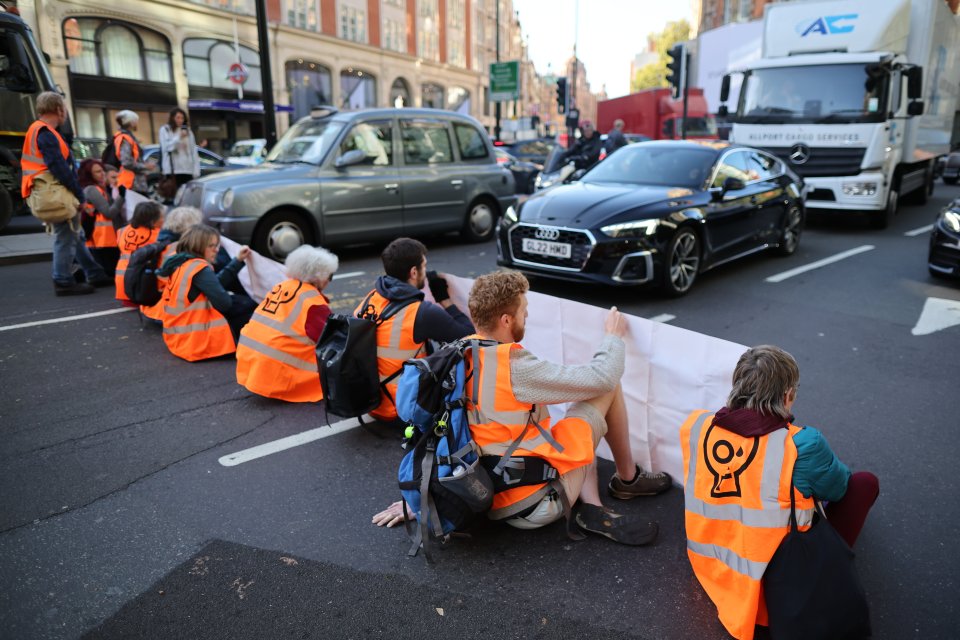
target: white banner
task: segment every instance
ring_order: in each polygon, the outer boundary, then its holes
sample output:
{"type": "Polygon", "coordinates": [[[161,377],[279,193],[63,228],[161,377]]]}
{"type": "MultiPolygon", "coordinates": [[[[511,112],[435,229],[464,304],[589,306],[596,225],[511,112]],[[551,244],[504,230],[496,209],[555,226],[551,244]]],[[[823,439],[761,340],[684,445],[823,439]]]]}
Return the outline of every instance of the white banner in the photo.
{"type": "MultiPolygon", "coordinates": [[[[637,462],[646,469],[669,472],[677,483],[682,483],[682,457],[679,440],[679,428],[689,413],[697,409],[717,410],[725,404],[736,362],[748,347],[665,324],[625,314],[629,327],[626,342],[626,365],[622,382],[629,422],[632,449],[637,462]]],[[[603,339],[606,309],[530,291],[526,333],[522,344],[541,359],[564,364],[582,364],[588,362],[603,339]]],[[[467,299],[473,280],[447,275],[451,298],[461,310],[468,314],[467,299]]],[[[603,458],[613,459],[604,441],[597,451],[603,458]]],[[[556,418],[566,409],[563,405],[549,407],[556,418]]]]}
{"type": "MultiPolygon", "coordinates": [[[[238,277],[241,284],[251,298],[259,304],[263,300],[273,287],[287,279],[284,265],[251,250],[250,254],[246,261],[246,266],[240,270],[238,277]]],[[[235,242],[224,236],[221,236],[221,244],[230,256],[235,257],[242,245],[235,242]]]]}
{"type": "MultiPolygon", "coordinates": [[[[124,212],[127,223],[132,219],[132,218],[136,205],[142,202],[150,201],[150,199],[137,192],[127,189],[124,198],[124,212]]],[[[115,187],[113,190],[113,197],[116,199],[119,195],[118,191],[115,187]]]]}

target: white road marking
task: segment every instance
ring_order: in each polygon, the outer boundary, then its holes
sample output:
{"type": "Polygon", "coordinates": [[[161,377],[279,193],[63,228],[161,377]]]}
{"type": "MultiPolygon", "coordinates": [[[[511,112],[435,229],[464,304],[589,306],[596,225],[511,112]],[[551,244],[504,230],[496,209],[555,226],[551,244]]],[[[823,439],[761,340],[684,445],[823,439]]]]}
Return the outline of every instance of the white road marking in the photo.
{"type": "Polygon", "coordinates": [[[132,311],[137,310],[133,308],[121,308],[98,312],[95,312],[45,320],[5,326],[0,326],[0,331],[4,331],[31,327],[36,326],[66,322],[91,318],[132,311]]]}
{"type": "Polygon", "coordinates": [[[337,272],[334,277],[334,279],[338,280],[360,276],[367,274],[363,271],[357,271],[355,272],[349,272],[341,273],[337,272]]]}
{"type": "MultiPolygon", "coordinates": [[[[329,426],[323,426],[247,449],[221,457],[218,461],[222,466],[234,466],[305,444],[350,430],[361,426],[357,418],[351,418],[333,424],[329,426]]],[[[373,420],[367,415],[363,415],[365,423],[373,420]]]]}
{"type": "Polygon", "coordinates": [[[777,283],[792,277],[842,260],[867,251],[874,250],[874,245],[864,245],[859,247],[845,251],[830,257],[819,260],[809,264],[786,271],[766,278],[765,282],[777,283]]]}
{"type": "Polygon", "coordinates": [[[926,299],[922,312],[915,326],[910,333],[915,336],[926,335],[960,324],[960,301],[936,298],[931,297],[926,299]]]}
{"type": "Polygon", "coordinates": [[[925,226],[905,232],[904,235],[910,237],[912,237],[928,233],[933,230],[934,224],[930,224],[925,226]]]}
{"type": "Polygon", "coordinates": [[[657,322],[666,323],[676,318],[676,315],[666,314],[662,314],[649,318],[650,321],[657,322]]]}

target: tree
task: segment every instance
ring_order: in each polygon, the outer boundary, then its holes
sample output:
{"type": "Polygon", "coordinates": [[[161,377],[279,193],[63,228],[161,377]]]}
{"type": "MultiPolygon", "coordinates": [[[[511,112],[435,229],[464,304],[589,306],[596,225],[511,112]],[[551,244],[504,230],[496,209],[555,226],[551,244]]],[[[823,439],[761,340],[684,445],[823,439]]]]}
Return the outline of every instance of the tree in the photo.
{"type": "Polygon", "coordinates": [[[655,49],[658,55],[657,62],[646,65],[637,70],[631,81],[631,93],[645,89],[660,87],[667,87],[666,77],[668,57],[667,53],[676,43],[688,41],[690,34],[690,26],[686,19],[667,23],[664,29],[660,33],[649,35],[655,44],[655,49]]]}

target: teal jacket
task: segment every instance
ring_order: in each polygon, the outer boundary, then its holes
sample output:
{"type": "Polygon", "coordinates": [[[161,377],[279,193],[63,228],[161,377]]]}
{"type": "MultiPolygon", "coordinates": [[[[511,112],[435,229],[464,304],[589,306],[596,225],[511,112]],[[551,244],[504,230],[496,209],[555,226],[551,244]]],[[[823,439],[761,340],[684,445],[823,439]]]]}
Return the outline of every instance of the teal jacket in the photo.
{"type": "Polygon", "coordinates": [[[793,473],[794,486],[806,497],[812,496],[827,501],[837,501],[845,495],[851,473],[849,469],[832,451],[826,439],[817,429],[807,426],[793,436],[794,443],[797,448],[798,454],[793,473]]]}

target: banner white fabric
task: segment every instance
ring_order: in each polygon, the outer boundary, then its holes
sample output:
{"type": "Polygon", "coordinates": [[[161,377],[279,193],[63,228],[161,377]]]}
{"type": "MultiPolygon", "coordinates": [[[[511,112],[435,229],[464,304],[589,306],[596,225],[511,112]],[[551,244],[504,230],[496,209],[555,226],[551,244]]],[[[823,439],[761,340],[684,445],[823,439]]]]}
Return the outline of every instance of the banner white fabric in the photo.
{"type": "MultiPolygon", "coordinates": [[[[142,202],[150,201],[150,199],[138,193],[128,189],[125,193],[124,200],[124,212],[127,223],[132,219],[133,213],[136,205],[142,202]]],[[[113,198],[118,198],[118,190],[114,187],[113,192],[113,198]]]]}
{"type": "MultiPolygon", "coordinates": [[[[622,384],[629,421],[632,450],[636,459],[644,468],[669,472],[677,483],[682,483],[682,456],[679,440],[679,428],[689,413],[697,409],[718,409],[726,403],[735,364],[747,347],[666,324],[625,314],[629,328],[626,338],[626,364],[622,384]]],[[[530,291],[526,335],[521,344],[540,358],[564,364],[581,364],[589,361],[604,335],[604,320],[609,310],[530,291]]],[[[451,298],[461,310],[468,314],[467,299],[473,280],[447,275],[451,298]]],[[[605,442],[597,451],[603,458],[612,459],[605,442]]],[[[563,413],[565,406],[550,406],[551,414],[557,417],[563,413]]]]}
{"type": "MultiPolygon", "coordinates": [[[[246,267],[240,270],[238,278],[241,284],[247,293],[255,302],[259,303],[263,300],[273,287],[287,279],[284,265],[251,250],[250,255],[246,261],[246,267]]],[[[221,235],[221,244],[231,257],[235,257],[242,245],[221,235]]]]}

